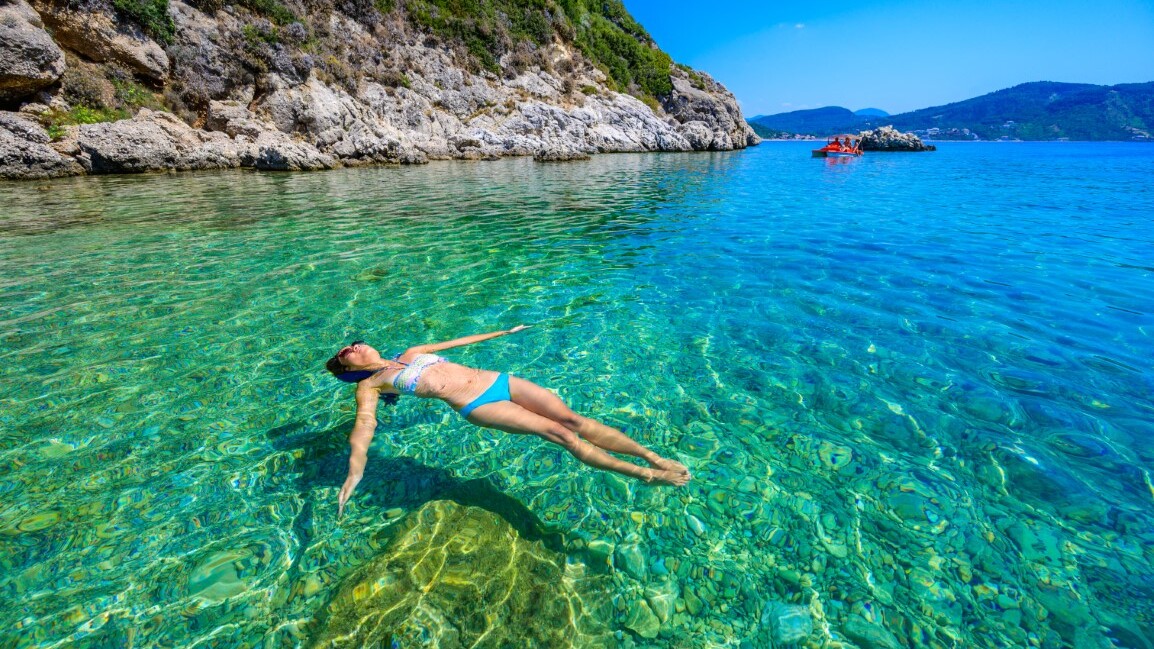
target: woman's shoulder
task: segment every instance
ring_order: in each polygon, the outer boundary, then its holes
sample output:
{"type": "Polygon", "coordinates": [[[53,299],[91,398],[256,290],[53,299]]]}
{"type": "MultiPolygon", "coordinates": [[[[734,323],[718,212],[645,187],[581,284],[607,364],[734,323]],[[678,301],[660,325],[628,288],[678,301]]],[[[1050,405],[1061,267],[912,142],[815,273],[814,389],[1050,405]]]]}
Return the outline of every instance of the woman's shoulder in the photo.
{"type": "Polygon", "coordinates": [[[395,393],[392,383],[392,378],[396,371],[389,368],[384,368],[358,382],[358,394],[362,388],[383,393],[395,393]]]}

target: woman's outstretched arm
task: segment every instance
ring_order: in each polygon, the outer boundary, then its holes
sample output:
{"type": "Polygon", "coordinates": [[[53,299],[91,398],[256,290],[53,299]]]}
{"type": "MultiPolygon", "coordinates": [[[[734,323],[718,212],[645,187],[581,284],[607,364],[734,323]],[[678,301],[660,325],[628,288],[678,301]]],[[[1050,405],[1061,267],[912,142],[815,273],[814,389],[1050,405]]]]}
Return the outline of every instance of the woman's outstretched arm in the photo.
{"type": "Polygon", "coordinates": [[[469,336],[443,342],[415,346],[406,350],[404,354],[434,353],[444,350],[480,342],[505,335],[515,333],[524,329],[529,328],[525,325],[519,325],[507,330],[499,331],[469,336]]]}
{"type": "Polygon", "coordinates": [[[356,393],[357,409],[354,426],[349,441],[351,447],[348,474],[339,494],[338,517],[342,516],[344,507],[362,478],[367,459],[367,451],[372,440],[376,425],[376,409],[379,399],[379,392],[375,388],[359,385],[356,393]]]}

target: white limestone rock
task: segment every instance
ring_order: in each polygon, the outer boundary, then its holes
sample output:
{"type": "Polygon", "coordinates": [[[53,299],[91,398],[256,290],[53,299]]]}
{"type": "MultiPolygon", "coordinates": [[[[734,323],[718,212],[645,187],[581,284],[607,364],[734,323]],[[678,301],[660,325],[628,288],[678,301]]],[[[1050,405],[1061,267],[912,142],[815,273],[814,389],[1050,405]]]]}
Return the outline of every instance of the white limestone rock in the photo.
{"type": "Polygon", "coordinates": [[[66,0],[32,0],[32,5],[40,14],[58,44],[75,51],[96,62],[112,61],[125,66],[134,72],[158,82],[165,82],[169,73],[169,60],[164,50],[155,42],[148,37],[134,24],[117,22],[114,16],[98,11],[83,11],[73,9],[66,0]]]}
{"type": "Polygon", "coordinates": [[[21,179],[40,179],[74,175],[82,172],[79,166],[72,158],[63,156],[50,146],[48,135],[40,125],[17,113],[0,112],[0,178],[21,179]]]}
{"type": "Polygon", "coordinates": [[[695,150],[727,150],[757,145],[761,140],[744,120],[734,95],[704,72],[688,70],[679,66],[673,66],[671,76],[674,90],[669,97],[663,99],[662,108],[678,123],[695,150]]]}
{"type": "Polygon", "coordinates": [[[225,32],[241,30],[241,26],[235,18],[224,12],[219,12],[214,16],[210,16],[179,0],[170,0],[170,15],[173,19],[175,30],[174,42],[166,49],[171,58],[173,78],[185,88],[194,99],[204,102],[217,98],[232,97],[240,79],[233,79],[234,73],[228,64],[230,55],[225,44],[225,32]]]}
{"type": "Polygon", "coordinates": [[[89,173],[134,173],[154,171],[231,168],[240,166],[245,155],[251,155],[254,145],[236,142],[223,133],[208,132],[190,127],[170,113],[142,109],[134,118],[112,122],[81,125],[77,130],[76,137],[77,157],[89,173]]]}
{"type": "Polygon", "coordinates": [[[262,133],[254,144],[242,153],[240,161],[242,166],[264,170],[293,171],[332,169],[341,165],[330,155],[318,151],[316,147],[306,142],[294,140],[286,134],[273,131],[262,133]]]}
{"type": "Polygon", "coordinates": [[[929,151],[936,150],[935,146],[926,144],[916,135],[912,133],[906,133],[899,131],[892,126],[883,126],[876,129],[859,132],[859,136],[863,150],[868,151],[929,151]]]}

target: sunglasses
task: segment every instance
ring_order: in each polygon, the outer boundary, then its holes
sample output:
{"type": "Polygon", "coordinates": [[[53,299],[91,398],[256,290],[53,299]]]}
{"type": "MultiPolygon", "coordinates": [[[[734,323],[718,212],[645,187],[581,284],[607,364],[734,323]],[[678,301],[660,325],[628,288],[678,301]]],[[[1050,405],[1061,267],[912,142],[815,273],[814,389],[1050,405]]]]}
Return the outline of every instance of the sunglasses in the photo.
{"type": "Polygon", "coordinates": [[[349,345],[338,352],[337,357],[340,360],[344,360],[342,359],[353,351],[353,347],[360,344],[364,344],[365,341],[361,340],[356,340],[349,344],[349,345]]]}

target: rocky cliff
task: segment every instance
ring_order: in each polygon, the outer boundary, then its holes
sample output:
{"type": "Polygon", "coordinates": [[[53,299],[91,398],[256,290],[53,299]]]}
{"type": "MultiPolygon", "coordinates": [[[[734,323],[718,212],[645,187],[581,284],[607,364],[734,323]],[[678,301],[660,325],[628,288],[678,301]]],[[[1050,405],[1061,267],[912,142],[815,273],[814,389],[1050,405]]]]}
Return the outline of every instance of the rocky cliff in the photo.
{"type": "Polygon", "coordinates": [[[435,159],[536,155],[543,159],[567,159],[598,152],[717,150],[742,148],[758,142],[730,93],[708,75],[671,63],[617,2],[483,0],[244,0],[235,4],[213,0],[190,4],[173,0],[0,0],[0,109],[0,167],[0,178],[39,178],[78,174],[243,167],[295,170],[377,163],[417,163],[435,159]]]}

